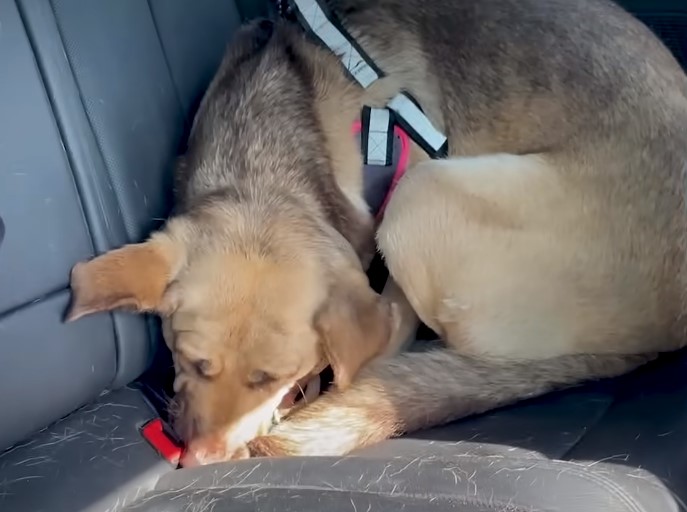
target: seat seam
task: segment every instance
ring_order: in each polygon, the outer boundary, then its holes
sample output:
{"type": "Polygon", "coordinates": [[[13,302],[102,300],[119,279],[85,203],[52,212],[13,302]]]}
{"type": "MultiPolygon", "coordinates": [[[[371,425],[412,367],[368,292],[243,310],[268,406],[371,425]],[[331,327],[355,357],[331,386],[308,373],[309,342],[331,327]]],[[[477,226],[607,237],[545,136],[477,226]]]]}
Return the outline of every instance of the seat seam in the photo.
{"type": "Polygon", "coordinates": [[[568,460],[568,458],[574,450],[580,446],[590,432],[601,423],[604,417],[605,417],[618,401],[617,395],[614,388],[612,398],[603,411],[601,411],[591,425],[590,425],[583,431],[580,434],[572,445],[571,445],[557,458],[563,460],[568,460]]]}
{"type": "MultiPolygon", "coordinates": [[[[83,205],[81,190],[78,179],[74,171],[75,164],[71,155],[66,146],[66,138],[62,127],[63,123],[59,115],[49,90],[49,82],[46,77],[41,62],[40,54],[35,43],[35,39],[29,23],[27,21],[25,12],[22,1],[15,0],[15,4],[26,35],[33,54],[39,77],[48,102],[53,120],[61,142],[64,148],[64,153],[80,207],[80,209],[88,231],[88,236],[91,245],[91,249],[95,252],[96,243],[93,236],[93,229],[92,227],[94,220],[90,218],[83,205]]],[[[64,50],[64,45],[52,4],[50,1],[51,8],[60,39],[60,44],[64,50]]],[[[72,66],[67,55],[67,61],[73,74],[72,66]]],[[[20,305],[12,309],[18,309],[25,305],[20,305]]],[[[82,102],[79,91],[80,102],[82,102]]]]}
{"type": "MultiPolygon", "coordinates": [[[[627,505],[632,512],[648,512],[634,497],[625,492],[623,488],[619,486],[615,482],[599,472],[586,472],[582,469],[588,469],[592,466],[576,462],[551,459],[535,459],[535,467],[538,463],[546,469],[553,469],[557,467],[561,467],[568,470],[571,474],[607,490],[620,499],[627,505]]],[[[484,457],[467,454],[459,454],[455,458],[466,458],[480,460],[484,457]]],[[[498,457],[510,461],[525,461],[530,459],[514,458],[505,457],[498,457]]],[[[652,487],[657,487],[653,483],[652,487]]]]}
{"type": "Polygon", "coordinates": [[[183,103],[181,99],[181,95],[179,85],[176,81],[172,69],[166,47],[162,38],[156,16],[150,0],[146,0],[146,1],[150,14],[155,33],[159,43],[164,63],[168,73],[170,81],[173,87],[176,99],[182,115],[184,129],[184,133],[187,133],[188,125],[187,117],[183,103]]]}
{"type": "MultiPolygon", "coordinates": [[[[21,3],[14,0],[36,63],[38,73],[49,104],[51,113],[55,123],[61,142],[64,146],[70,174],[75,187],[82,214],[87,228],[92,250],[95,252],[96,243],[93,236],[94,230],[93,226],[97,219],[90,218],[83,204],[81,187],[78,186],[79,180],[75,172],[75,164],[68,149],[71,143],[66,136],[62,127],[64,122],[55,106],[49,90],[50,86],[50,81],[46,75],[40,62],[41,58],[30,27],[27,21],[25,12],[21,3]]],[[[72,59],[65,45],[64,33],[55,10],[54,2],[50,0],[49,4],[59,40],[55,42],[61,46],[70,72],[74,80],[74,84],[81,108],[104,166],[107,183],[114,192],[114,190],[109,167],[104,157],[101,141],[94,129],[92,121],[84,102],[84,95],[74,70],[72,59]]],[[[119,330],[116,319],[110,314],[113,330],[115,356],[115,369],[110,385],[116,380],[121,368],[121,343],[119,330]]],[[[121,200],[115,192],[114,198],[118,207],[121,209],[121,200]]],[[[41,300],[59,292],[61,290],[54,290],[39,299],[41,300]]],[[[13,308],[13,312],[20,308],[13,308]]]]}
{"type": "MultiPolygon", "coordinates": [[[[114,193],[114,197],[121,212],[122,205],[121,201],[117,193],[112,180],[111,171],[105,156],[100,138],[94,127],[93,122],[87,108],[82,89],[76,74],[70,53],[66,50],[65,40],[63,30],[55,10],[54,2],[51,0],[50,4],[58,34],[60,38],[60,43],[63,49],[65,57],[74,80],[75,85],[81,106],[88,123],[88,126],[92,134],[106,172],[106,177],[109,187],[114,193]]],[[[63,137],[63,141],[67,144],[70,143],[63,137]]]]}
{"type": "MultiPolygon", "coordinates": [[[[536,459],[533,464],[530,458],[497,456],[497,458],[516,463],[521,462],[526,463],[533,468],[537,467],[543,470],[562,470],[560,474],[567,473],[606,491],[620,500],[628,512],[649,512],[636,498],[624,490],[622,486],[598,471],[594,470],[592,466],[574,462],[551,459],[536,459]]],[[[471,454],[459,454],[452,457],[459,459],[471,459],[476,461],[483,462],[485,457],[471,454]]],[[[226,486],[209,485],[201,487],[204,490],[226,489],[226,486]]],[[[285,487],[280,484],[263,484],[263,486],[277,489],[285,487]]],[[[306,485],[302,489],[321,490],[320,486],[306,485]]],[[[387,492],[381,491],[370,491],[371,494],[385,496],[387,492]]],[[[467,501],[467,503],[475,503],[490,506],[489,503],[479,501],[467,501]]],[[[327,486],[326,489],[335,491],[350,492],[346,490],[334,488],[327,486]]],[[[258,485],[249,483],[238,487],[251,487],[258,485]]],[[[657,489],[655,482],[647,482],[652,488],[657,489]]],[[[417,497],[418,493],[409,492],[405,495],[417,497]]],[[[445,498],[455,498],[455,496],[440,494],[445,498]]],[[[177,489],[164,492],[179,492],[184,490],[177,489]]],[[[440,459],[447,462],[448,457],[440,459]]]]}
{"type": "Polygon", "coordinates": [[[37,297],[31,300],[25,301],[1,312],[0,313],[0,322],[4,321],[15,314],[38,303],[51,299],[69,290],[69,287],[61,286],[58,288],[54,288],[42,293],[37,297]]]}
{"type": "MultiPolygon", "coordinates": [[[[459,495],[440,493],[433,495],[438,496],[449,502],[465,505],[474,505],[485,506],[494,511],[503,511],[506,506],[517,507],[511,512],[548,512],[540,507],[533,509],[527,505],[519,505],[495,499],[476,499],[464,494],[459,495]]],[[[385,497],[405,497],[417,499],[427,499],[427,495],[419,492],[404,492],[398,490],[394,493],[387,491],[352,490],[342,489],[330,486],[298,485],[298,490],[315,491],[323,491],[350,494],[358,494],[385,497]]],[[[230,489],[238,489],[258,487],[262,490],[288,490],[294,488],[283,484],[248,484],[246,485],[232,485],[230,489]]],[[[153,491],[143,498],[147,501],[171,493],[182,496],[186,494],[186,489],[175,489],[177,490],[153,491]]],[[[228,487],[211,485],[202,487],[200,491],[213,492],[226,491],[228,487]]],[[[199,490],[194,490],[192,494],[196,494],[199,490]]]]}
{"type": "MultiPolygon", "coordinates": [[[[92,120],[85,103],[84,94],[74,69],[72,58],[66,48],[63,30],[55,10],[54,2],[50,0],[50,6],[55,20],[55,24],[65,56],[67,62],[69,66],[79,98],[80,103],[97,148],[106,171],[106,176],[107,182],[114,195],[114,198],[121,213],[122,204],[112,180],[111,170],[105,157],[101,140],[94,128],[92,120]]],[[[121,352],[122,341],[120,337],[120,331],[117,320],[111,312],[110,314],[113,330],[115,350],[115,358],[116,364],[114,374],[110,386],[116,381],[122,367],[121,352]]],[[[70,144],[67,140],[63,138],[65,144],[70,144]]],[[[124,229],[125,235],[129,236],[124,229]]],[[[72,174],[75,172],[71,169],[72,174]]]]}

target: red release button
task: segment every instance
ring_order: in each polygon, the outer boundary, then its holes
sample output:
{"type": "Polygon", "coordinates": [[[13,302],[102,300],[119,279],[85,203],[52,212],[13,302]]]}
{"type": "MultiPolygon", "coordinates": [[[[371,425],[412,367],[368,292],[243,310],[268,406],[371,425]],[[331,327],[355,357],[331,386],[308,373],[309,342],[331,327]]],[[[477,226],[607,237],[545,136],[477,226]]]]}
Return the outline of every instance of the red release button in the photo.
{"type": "Polygon", "coordinates": [[[173,438],[169,436],[165,429],[165,426],[161,419],[157,418],[145,424],[141,430],[142,435],[161,456],[174,465],[178,464],[183,450],[182,446],[176,442],[173,438]]]}

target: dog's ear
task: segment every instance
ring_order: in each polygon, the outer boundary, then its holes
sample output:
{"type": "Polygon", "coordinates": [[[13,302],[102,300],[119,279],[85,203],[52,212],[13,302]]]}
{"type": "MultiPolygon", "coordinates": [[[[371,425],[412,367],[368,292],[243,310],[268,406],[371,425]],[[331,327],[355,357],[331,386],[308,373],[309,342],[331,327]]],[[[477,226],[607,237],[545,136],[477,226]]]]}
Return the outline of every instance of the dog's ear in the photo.
{"type": "Polygon", "coordinates": [[[349,272],[337,278],[330,289],[330,295],[316,316],[315,328],[323,345],[324,354],[328,359],[334,374],[334,384],[340,389],[345,389],[351,382],[362,366],[385,350],[399,323],[398,314],[394,305],[388,302],[370,288],[365,275],[360,270],[354,273],[349,272]]]}
{"type": "Polygon", "coordinates": [[[158,233],[143,243],[133,244],[108,252],[89,261],[77,263],[73,268],[71,274],[72,303],[66,317],[67,321],[72,321],[93,313],[121,308],[131,309],[140,312],[160,312],[165,291],[180,269],[185,259],[185,248],[181,242],[172,239],[163,233],[158,233]]]}

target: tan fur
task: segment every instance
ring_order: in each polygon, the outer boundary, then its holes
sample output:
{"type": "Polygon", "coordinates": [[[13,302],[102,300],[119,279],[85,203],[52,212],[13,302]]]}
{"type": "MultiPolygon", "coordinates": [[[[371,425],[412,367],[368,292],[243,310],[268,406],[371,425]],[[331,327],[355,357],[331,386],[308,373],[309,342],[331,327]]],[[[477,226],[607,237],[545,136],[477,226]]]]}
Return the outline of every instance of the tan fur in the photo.
{"type": "Polygon", "coordinates": [[[200,225],[179,216],[169,223],[166,231],[156,234],[150,241],[116,250],[75,267],[73,274],[74,301],[68,317],[73,320],[85,314],[124,306],[136,311],[150,311],[162,314],[165,338],[173,352],[176,374],[174,386],[177,395],[174,407],[177,431],[191,443],[195,459],[203,463],[225,459],[260,432],[264,432],[281,400],[296,383],[322,370],[328,362],[335,369],[337,387],[346,388],[360,367],[385,349],[399,320],[389,304],[372,291],[352,250],[343,251],[328,246],[331,242],[305,224],[299,224],[297,216],[286,221],[274,217],[265,227],[272,235],[262,233],[258,240],[270,239],[277,249],[250,250],[254,242],[247,225],[252,221],[239,211],[226,212],[224,208],[210,207],[200,212],[200,225]],[[218,235],[212,224],[223,223],[233,219],[225,228],[224,239],[208,238],[201,230],[218,235]],[[173,236],[181,230],[185,236],[173,236]]]}
{"type": "Polygon", "coordinates": [[[124,304],[156,310],[162,284],[167,282],[160,309],[177,368],[178,426],[190,444],[190,464],[237,457],[285,454],[340,454],[405,431],[430,426],[589,379],[616,376],[685,343],[685,174],[687,170],[687,77],[649,30],[604,0],[331,0],[328,5],[387,74],[365,92],[346,79],[335,57],[308,41],[293,26],[257,24],[240,31],[200,108],[188,148],[177,173],[179,212],[167,226],[184,225],[182,265],[176,275],[158,261],[175,259],[150,250],[130,258],[102,256],[74,271],[75,316],[124,304]],[[398,187],[379,229],[378,240],[397,288],[386,292],[399,305],[394,308],[367,288],[363,270],[371,255],[373,224],[361,197],[360,158],[349,128],[363,104],[380,106],[402,89],[412,92],[435,125],[447,133],[452,159],[432,163],[414,147],[412,168],[398,187]],[[267,435],[255,438],[292,384],[320,369],[324,361],[333,364],[340,387],[294,414],[267,435]],[[382,358],[400,347],[414,324],[412,309],[447,342],[444,350],[382,358]]]}
{"type": "Polygon", "coordinates": [[[66,320],[73,321],[95,312],[118,308],[126,308],[139,311],[157,311],[163,309],[163,298],[169,284],[183,263],[184,255],[184,247],[170,237],[159,234],[144,243],[129,245],[111,252],[100,258],[89,263],[79,263],[74,266],[71,275],[71,285],[74,297],[66,320]]]}
{"type": "Polygon", "coordinates": [[[331,393],[293,415],[270,434],[248,443],[250,455],[338,455],[401,433],[438,424],[591,378],[611,377],[630,370],[661,353],[685,346],[685,215],[684,186],[687,170],[687,80],[675,61],[649,31],[604,1],[555,2],[488,0],[478,15],[469,2],[412,2],[340,0],[332,2],[375,61],[394,76],[378,86],[393,92],[395,82],[415,94],[436,125],[448,131],[451,154],[462,158],[416,164],[396,190],[377,236],[392,276],[420,318],[442,336],[447,348],[429,353],[413,353],[371,363],[347,391],[331,393]],[[539,68],[525,67],[538,34],[554,58],[579,53],[593,58],[558,70],[554,61],[538,62],[539,68]],[[522,17],[521,11],[535,12],[550,26],[563,19],[559,34],[522,17]],[[448,55],[448,26],[437,19],[451,16],[454,51],[448,55]],[[574,21],[594,15],[600,23],[597,28],[574,21]],[[518,32],[500,24],[510,18],[518,32]],[[443,97],[434,86],[438,80],[445,87],[443,97]],[[433,34],[422,31],[424,26],[434,26],[433,34]],[[399,31],[403,37],[386,44],[399,31]],[[467,24],[478,19],[484,27],[467,24]]]}
{"type": "Polygon", "coordinates": [[[258,23],[239,31],[197,113],[186,154],[180,159],[176,174],[177,211],[166,227],[146,242],[125,247],[76,265],[72,273],[73,303],[67,319],[121,307],[140,312],[156,312],[163,316],[163,334],[173,354],[176,373],[173,412],[176,428],[189,445],[187,462],[203,463],[225,459],[268,426],[283,397],[331,363],[335,371],[335,386],[346,387],[362,365],[384,351],[398,324],[397,314],[388,302],[370,290],[362,268],[370,260],[374,246],[372,218],[360,197],[360,179],[354,174],[360,162],[352,142],[338,151],[327,141],[351,139],[350,126],[362,97],[341,74],[333,57],[305,43],[297,33],[258,23]],[[345,105],[346,127],[319,124],[335,105],[345,105]],[[292,119],[297,125],[286,129],[273,121],[280,118],[292,119]]]}

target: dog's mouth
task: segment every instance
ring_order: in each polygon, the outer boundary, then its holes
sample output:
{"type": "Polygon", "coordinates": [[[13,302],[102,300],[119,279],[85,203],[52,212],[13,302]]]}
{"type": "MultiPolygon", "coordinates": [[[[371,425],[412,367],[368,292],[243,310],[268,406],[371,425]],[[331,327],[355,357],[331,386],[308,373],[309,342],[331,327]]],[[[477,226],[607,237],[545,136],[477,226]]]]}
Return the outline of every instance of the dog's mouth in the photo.
{"type": "MultiPolygon", "coordinates": [[[[272,418],[262,422],[258,427],[258,431],[254,433],[256,437],[266,435],[283,419],[299,409],[316,400],[332,380],[332,373],[330,367],[320,368],[315,369],[310,373],[297,381],[290,390],[286,393],[273,413],[272,418]]],[[[182,467],[193,466],[229,460],[236,457],[236,452],[227,445],[227,441],[221,436],[211,436],[206,439],[202,438],[184,442],[185,446],[182,467]]]]}
{"type": "Polygon", "coordinates": [[[324,368],[317,368],[307,375],[297,381],[294,385],[284,397],[275,412],[273,423],[277,423],[283,418],[298,409],[316,400],[321,393],[325,391],[331,379],[329,377],[330,369],[328,366],[324,368]]]}
{"type": "Polygon", "coordinates": [[[317,399],[322,389],[322,379],[319,373],[314,375],[309,375],[299,380],[287,393],[282,400],[276,412],[280,417],[284,417],[298,407],[306,405],[317,399]]]}

